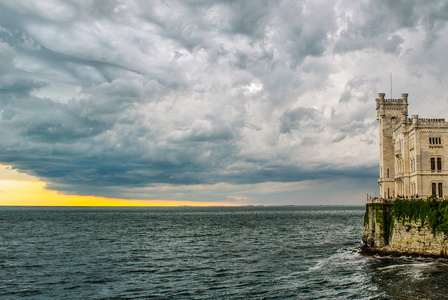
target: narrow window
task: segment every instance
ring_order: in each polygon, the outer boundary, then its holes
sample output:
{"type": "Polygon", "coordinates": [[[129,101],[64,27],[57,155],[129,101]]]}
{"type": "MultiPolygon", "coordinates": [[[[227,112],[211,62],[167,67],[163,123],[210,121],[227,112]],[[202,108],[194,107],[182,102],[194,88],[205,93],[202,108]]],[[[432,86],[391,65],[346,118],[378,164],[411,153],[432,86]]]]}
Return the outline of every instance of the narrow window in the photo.
{"type": "Polygon", "coordinates": [[[437,158],[437,169],[438,171],[442,170],[442,160],[439,156],[439,158],[437,158]]]}
{"type": "Polygon", "coordinates": [[[435,162],[435,158],[431,158],[431,171],[435,171],[436,167],[435,162]]]}
{"type": "Polygon", "coordinates": [[[429,144],[432,144],[432,138],[429,138],[429,144]]]}
{"type": "Polygon", "coordinates": [[[439,144],[443,144],[441,142],[441,138],[439,136],[439,144]]]}
{"type": "Polygon", "coordinates": [[[387,177],[388,179],[390,174],[389,173],[389,167],[387,170],[387,177]]]}
{"type": "Polygon", "coordinates": [[[439,197],[443,197],[443,183],[438,183],[438,190],[439,194],[438,195],[439,197]]]}
{"type": "Polygon", "coordinates": [[[437,193],[437,188],[436,183],[432,183],[432,195],[436,195],[437,193]]]}

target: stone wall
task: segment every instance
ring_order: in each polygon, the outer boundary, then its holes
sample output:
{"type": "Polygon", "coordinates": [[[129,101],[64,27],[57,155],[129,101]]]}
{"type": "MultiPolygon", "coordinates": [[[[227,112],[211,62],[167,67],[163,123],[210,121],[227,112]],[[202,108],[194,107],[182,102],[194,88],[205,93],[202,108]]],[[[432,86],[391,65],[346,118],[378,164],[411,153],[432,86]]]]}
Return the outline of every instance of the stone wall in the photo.
{"type": "Polygon", "coordinates": [[[411,254],[430,256],[437,256],[448,257],[448,238],[444,233],[440,232],[434,234],[431,228],[426,224],[422,225],[420,221],[405,221],[397,220],[393,215],[393,204],[389,202],[387,203],[368,203],[366,206],[366,212],[364,220],[363,243],[364,241],[364,252],[368,253],[391,254],[411,254]]]}
{"type": "Polygon", "coordinates": [[[433,234],[432,230],[426,225],[422,226],[421,222],[405,222],[395,221],[393,230],[389,244],[390,249],[394,251],[412,253],[416,252],[425,255],[438,255],[445,256],[447,253],[447,239],[444,233],[439,233],[433,234]]]}
{"type": "Polygon", "coordinates": [[[363,240],[368,247],[375,248],[382,248],[388,245],[390,228],[388,226],[387,217],[392,214],[390,211],[392,206],[391,204],[381,203],[368,203],[366,206],[366,212],[364,218],[364,223],[363,240]],[[386,219],[384,218],[386,215],[386,219]]]}

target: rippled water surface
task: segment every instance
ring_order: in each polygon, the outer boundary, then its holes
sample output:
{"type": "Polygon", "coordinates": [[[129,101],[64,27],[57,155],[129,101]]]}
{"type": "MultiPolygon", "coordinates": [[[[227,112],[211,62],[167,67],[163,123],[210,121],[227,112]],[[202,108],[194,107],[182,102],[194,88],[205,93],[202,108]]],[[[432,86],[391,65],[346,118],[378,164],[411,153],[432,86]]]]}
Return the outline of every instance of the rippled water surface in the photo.
{"type": "Polygon", "coordinates": [[[448,292],[448,261],[444,259],[421,259],[381,257],[365,257],[352,250],[360,245],[364,207],[253,207],[231,208],[24,208],[2,207],[0,211],[0,296],[7,299],[22,298],[45,299],[112,299],[152,298],[157,299],[389,299],[445,299],[448,292]]]}

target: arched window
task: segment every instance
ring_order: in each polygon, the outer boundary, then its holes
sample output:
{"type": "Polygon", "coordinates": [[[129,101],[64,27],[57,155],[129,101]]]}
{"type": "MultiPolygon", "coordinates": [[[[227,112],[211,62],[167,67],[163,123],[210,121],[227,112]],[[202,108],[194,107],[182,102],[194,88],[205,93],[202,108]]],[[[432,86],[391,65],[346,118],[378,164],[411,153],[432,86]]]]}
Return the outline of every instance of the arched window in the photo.
{"type": "Polygon", "coordinates": [[[437,195],[437,187],[436,183],[432,183],[432,195],[437,195]]]}
{"type": "Polygon", "coordinates": [[[438,195],[439,197],[443,197],[443,183],[439,182],[438,185],[438,195]]]}
{"type": "Polygon", "coordinates": [[[436,166],[435,159],[433,156],[430,160],[431,166],[431,171],[435,171],[436,170],[436,166]]]}
{"type": "Polygon", "coordinates": [[[439,156],[437,159],[437,170],[440,171],[442,170],[442,160],[439,156]]]}

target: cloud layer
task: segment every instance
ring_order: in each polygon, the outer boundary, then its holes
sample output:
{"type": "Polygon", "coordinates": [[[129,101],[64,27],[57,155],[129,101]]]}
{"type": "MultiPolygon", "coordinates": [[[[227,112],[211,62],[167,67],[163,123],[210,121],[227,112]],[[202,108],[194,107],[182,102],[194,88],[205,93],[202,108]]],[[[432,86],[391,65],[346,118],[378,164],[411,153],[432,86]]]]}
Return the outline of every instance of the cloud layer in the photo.
{"type": "Polygon", "coordinates": [[[0,162],[45,180],[49,188],[65,193],[148,199],[156,197],[185,198],[218,197],[237,202],[269,203],[257,191],[261,186],[270,187],[265,195],[277,192],[285,197],[273,203],[303,203],[296,199],[312,185],[317,193],[361,191],[366,185],[350,186],[362,177],[375,184],[378,160],[377,129],[374,101],[378,92],[390,93],[389,74],[394,73],[394,98],[399,98],[402,92],[409,92],[411,113],[441,117],[440,112],[448,108],[446,47],[448,43],[448,6],[445,1],[307,1],[67,1],[5,1],[0,1],[0,162]],[[334,182],[346,182],[344,185],[329,187],[334,182]]]}

